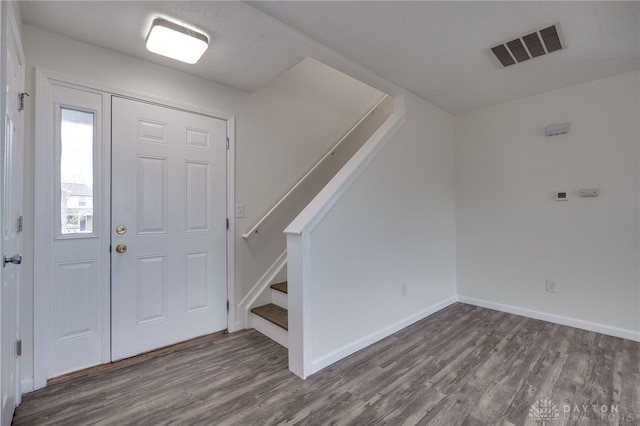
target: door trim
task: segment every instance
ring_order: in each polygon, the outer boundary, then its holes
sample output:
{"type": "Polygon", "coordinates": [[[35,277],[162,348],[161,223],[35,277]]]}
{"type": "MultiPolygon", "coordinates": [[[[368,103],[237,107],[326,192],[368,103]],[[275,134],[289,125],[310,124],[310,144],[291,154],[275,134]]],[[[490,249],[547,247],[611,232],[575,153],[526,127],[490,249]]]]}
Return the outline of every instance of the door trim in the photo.
{"type": "MultiPolygon", "coordinates": [[[[99,92],[105,95],[105,117],[103,127],[103,177],[105,181],[103,206],[110,211],[111,135],[111,96],[117,96],[225,120],[227,124],[227,135],[229,139],[226,162],[227,170],[227,217],[229,221],[226,252],[227,260],[227,278],[226,283],[229,306],[227,314],[227,327],[230,332],[235,331],[235,217],[234,213],[235,195],[235,116],[226,113],[129,90],[110,86],[42,68],[36,67],[35,78],[35,161],[34,240],[34,366],[33,391],[46,386],[49,355],[48,350],[49,324],[47,320],[49,313],[49,305],[48,280],[51,275],[50,267],[51,259],[50,243],[52,236],[51,218],[46,215],[53,207],[53,195],[45,184],[53,173],[53,153],[52,114],[47,113],[50,109],[51,87],[55,84],[93,92],[99,92]]],[[[110,354],[110,333],[106,332],[103,344],[103,354],[110,354]]],[[[106,308],[103,327],[110,327],[110,311],[106,308]]],[[[109,231],[103,235],[110,235],[110,224],[105,224],[109,231]]],[[[105,250],[108,262],[109,251],[105,250]]],[[[104,300],[110,300],[110,294],[104,300]]],[[[108,363],[110,359],[102,360],[108,363]]],[[[109,288],[103,290],[111,292],[109,288]]]]}

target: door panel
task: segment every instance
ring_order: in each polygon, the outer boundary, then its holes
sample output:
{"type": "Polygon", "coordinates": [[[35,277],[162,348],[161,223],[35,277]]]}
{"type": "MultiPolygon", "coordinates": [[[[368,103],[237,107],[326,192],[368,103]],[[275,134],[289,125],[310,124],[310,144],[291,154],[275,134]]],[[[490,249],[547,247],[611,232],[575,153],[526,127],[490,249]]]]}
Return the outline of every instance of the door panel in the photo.
{"type": "Polygon", "coordinates": [[[102,108],[104,95],[70,87],[54,85],[51,90],[54,112],[54,178],[51,183],[54,199],[51,221],[53,228],[51,244],[51,279],[49,291],[49,367],[47,371],[47,378],[56,376],[109,361],[109,354],[104,354],[104,309],[105,305],[104,288],[108,283],[108,267],[103,260],[106,242],[101,236],[103,227],[102,202],[103,189],[101,152],[103,147],[102,132],[103,121],[102,108]]]}
{"type": "Polygon", "coordinates": [[[207,294],[208,294],[207,284],[209,280],[208,271],[209,257],[210,253],[206,252],[194,252],[186,254],[186,269],[187,277],[186,281],[187,299],[187,312],[192,312],[201,309],[206,309],[208,300],[207,294]]]}
{"type": "MultiPolygon", "coordinates": [[[[3,172],[2,179],[2,256],[13,258],[16,263],[2,263],[2,287],[0,295],[1,325],[0,356],[1,412],[0,417],[2,426],[10,425],[15,407],[20,398],[19,385],[19,364],[16,351],[19,324],[18,320],[19,288],[21,281],[21,266],[18,262],[22,253],[22,200],[23,142],[23,115],[18,101],[23,82],[23,66],[20,61],[18,51],[19,47],[13,24],[3,29],[7,35],[6,63],[5,67],[6,83],[6,112],[2,118],[4,122],[4,133],[2,137],[3,172]]],[[[3,25],[9,22],[5,15],[9,10],[3,4],[3,25]]]]}
{"type": "Polygon", "coordinates": [[[138,233],[141,234],[167,233],[168,209],[168,174],[167,158],[157,158],[142,156],[138,156],[137,161],[138,178],[137,183],[137,215],[138,233]]]}
{"type": "MultiPolygon", "coordinates": [[[[17,372],[16,346],[17,336],[17,305],[18,299],[17,290],[20,272],[20,265],[8,263],[3,268],[2,274],[1,313],[2,337],[0,346],[2,353],[2,368],[0,373],[2,388],[2,425],[9,425],[16,404],[17,372]]],[[[16,227],[20,206],[16,203],[21,179],[18,173],[21,169],[16,162],[18,158],[15,134],[17,130],[11,114],[7,114],[5,122],[4,149],[4,187],[3,214],[3,256],[12,257],[21,253],[21,242],[16,227]]]]}
{"type": "Polygon", "coordinates": [[[226,121],[138,101],[114,97],[112,107],[112,322],[112,360],[121,359],[226,328],[226,121]],[[118,226],[127,227],[124,233],[115,232],[118,226]]]}
{"type": "Polygon", "coordinates": [[[210,177],[209,168],[209,164],[190,161],[186,163],[186,226],[187,231],[208,231],[208,220],[210,215],[209,208],[209,197],[210,187],[209,183],[210,177]]]}
{"type": "Polygon", "coordinates": [[[98,275],[97,261],[93,260],[76,262],[59,263],[55,272],[56,277],[55,281],[59,283],[53,295],[57,300],[56,305],[60,306],[64,305],[67,309],[64,313],[58,309],[59,319],[53,323],[56,328],[53,333],[62,341],[81,338],[94,332],[98,329],[99,323],[92,311],[94,305],[91,287],[87,284],[91,283],[93,277],[98,275]],[[76,303],[67,303],[73,299],[76,303]]]}

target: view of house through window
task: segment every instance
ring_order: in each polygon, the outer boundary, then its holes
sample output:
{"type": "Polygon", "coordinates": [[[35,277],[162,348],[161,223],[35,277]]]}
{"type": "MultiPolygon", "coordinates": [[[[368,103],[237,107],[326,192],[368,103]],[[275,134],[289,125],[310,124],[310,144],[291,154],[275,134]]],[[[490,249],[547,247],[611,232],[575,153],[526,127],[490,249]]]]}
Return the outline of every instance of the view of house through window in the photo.
{"type": "Polygon", "coordinates": [[[80,233],[93,233],[93,157],[94,135],[94,113],[66,108],[61,108],[61,147],[60,168],[61,190],[61,234],[80,233]]]}

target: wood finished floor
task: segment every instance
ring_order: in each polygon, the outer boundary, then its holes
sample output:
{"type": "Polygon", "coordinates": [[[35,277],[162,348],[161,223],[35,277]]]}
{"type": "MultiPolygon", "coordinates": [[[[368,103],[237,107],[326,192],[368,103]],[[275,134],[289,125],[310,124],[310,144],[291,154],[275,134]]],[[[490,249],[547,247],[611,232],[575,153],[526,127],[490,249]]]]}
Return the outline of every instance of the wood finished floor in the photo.
{"type": "Polygon", "coordinates": [[[64,381],[24,396],[14,418],[13,425],[266,425],[289,424],[312,425],[338,424],[378,425],[543,425],[528,417],[530,405],[547,396],[558,408],[560,417],[545,425],[640,425],[640,343],[463,304],[457,303],[333,365],[303,382],[287,370],[287,350],[253,330],[231,334],[216,340],[161,355],[141,363],[64,381]],[[600,409],[578,407],[584,404],[614,407],[618,411],[609,419],[600,415],[600,409]],[[565,403],[573,413],[564,414],[565,403]]]}

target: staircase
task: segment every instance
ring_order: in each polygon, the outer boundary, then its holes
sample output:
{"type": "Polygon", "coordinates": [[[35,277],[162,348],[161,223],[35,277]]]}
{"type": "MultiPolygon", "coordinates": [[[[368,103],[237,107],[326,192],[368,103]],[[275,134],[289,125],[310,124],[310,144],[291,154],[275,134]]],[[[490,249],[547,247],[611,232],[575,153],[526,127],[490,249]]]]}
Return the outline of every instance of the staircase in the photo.
{"type": "MultiPolygon", "coordinates": [[[[276,215],[280,215],[280,220],[287,215],[294,217],[291,212],[298,214],[303,211],[318,193],[329,184],[336,175],[389,120],[395,110],[395,101],[393,97],[384,95],[342,138],[299,179],[287,193],[250,228],[241,236],[247,240],[261,234],[262,230],[276,215]]],[[[288,327],[288,293],[287,282],[273,283],[284,280],[288,273],[287,266],[287,249],[282,253],[258,280],[238,305],[243,326],[255,329],[290,350],[290,339],[288,327]]],[[[292,304],[292,312],[299,316],[302,307],[292,304]]],[[[297,334],[300,322],[296,319],[292,332],[297,334]]]]}
{"type": "Polygon", "coordinates": [[[252,308],[250,318],[251,326],[263,334],[285,347],[288,348],[288,322],[287,299],[288,287],[287,282],[281,282],[270,286],[271,298],[271,303],[252,308]]]}

